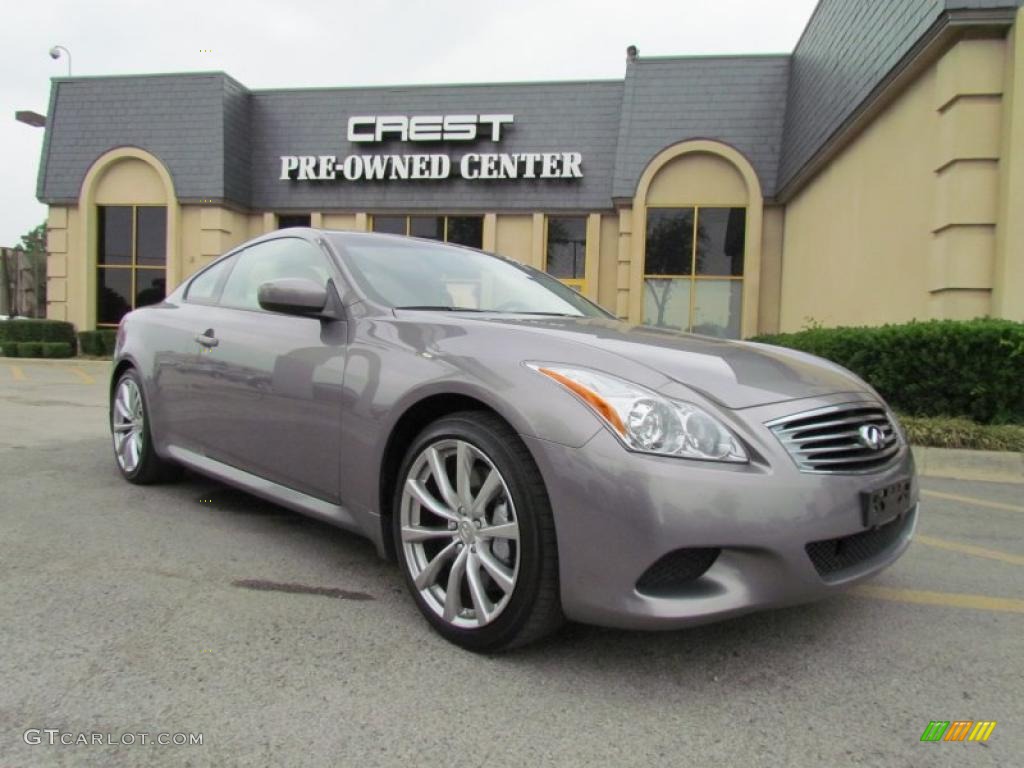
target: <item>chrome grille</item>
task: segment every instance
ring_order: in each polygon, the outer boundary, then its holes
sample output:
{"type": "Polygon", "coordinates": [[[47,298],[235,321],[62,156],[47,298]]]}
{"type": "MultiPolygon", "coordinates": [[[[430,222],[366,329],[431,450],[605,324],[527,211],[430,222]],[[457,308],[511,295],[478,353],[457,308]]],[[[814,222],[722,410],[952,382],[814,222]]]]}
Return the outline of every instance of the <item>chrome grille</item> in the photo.
{"type": "Polygon", "coordinates": [[[874,471],[889,464],[899,452],[900,439],[884,408],[874,403],[857,402],[835,405],[780,418],[766,423],[786,449],[801,471],[823,473],[854,473],[874,471]],[[869,447],[861,437],[861,428],[873,426],[881,430],[882,440],[878,449],[869,447]]]}

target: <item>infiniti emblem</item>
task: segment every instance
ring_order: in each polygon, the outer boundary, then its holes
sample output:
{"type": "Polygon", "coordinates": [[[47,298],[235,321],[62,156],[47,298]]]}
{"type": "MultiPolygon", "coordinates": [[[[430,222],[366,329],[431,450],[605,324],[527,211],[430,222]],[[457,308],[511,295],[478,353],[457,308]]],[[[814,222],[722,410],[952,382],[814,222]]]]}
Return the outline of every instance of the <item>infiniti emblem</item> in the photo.
{"type": "Polygon", "coordinates": [[[872,424],[868,424],[860,427],[858,431],[858,438],[862,445],[874,451],[880,450],[883,446],[884,442],[884,434],[879,426],[872,424]]]}

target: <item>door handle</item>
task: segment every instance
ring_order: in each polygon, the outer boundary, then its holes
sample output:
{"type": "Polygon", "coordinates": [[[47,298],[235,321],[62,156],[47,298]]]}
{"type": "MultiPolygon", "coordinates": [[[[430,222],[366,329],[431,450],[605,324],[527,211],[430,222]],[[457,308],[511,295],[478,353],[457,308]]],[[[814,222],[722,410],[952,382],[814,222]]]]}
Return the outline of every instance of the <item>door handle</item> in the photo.
{"type": "Polygon", "coordinates": [[[203,334],[200,334],[195,337],[196,342],[205,347],[209,348],[216,347],[219,343],[219,341],[213,334],[212,328],[203,334]]]}

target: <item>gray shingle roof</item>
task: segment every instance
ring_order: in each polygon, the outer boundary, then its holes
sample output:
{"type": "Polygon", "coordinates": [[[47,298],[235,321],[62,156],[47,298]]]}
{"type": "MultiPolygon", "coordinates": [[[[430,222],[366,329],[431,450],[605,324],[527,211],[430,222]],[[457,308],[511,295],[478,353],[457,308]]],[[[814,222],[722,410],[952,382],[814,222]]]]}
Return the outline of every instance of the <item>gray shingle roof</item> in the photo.
{"type": "Polygon", "coordinates": [[[55,79],[47,128],[46,145],[37,186],[37,196],[45,202],[70,202],[77,199],[85,174],[92,163],[111,148],[133,146],[147,150],[161,159],[173,177],[178,196],[183,198],[224,197],[224,98],[230,79],[221,73],[147,76],[55,79]]]}
{"type": "Polygon", "coordinates": [[[788,71],[788,55],[772,56],[694,57],[637,60],[629,65],[626,78],[613,189],[614,197],[632,197],[643,169],[660,150],[679,141],[697,138],[712,138],[732,145],[746,156],[757,172],[765,194],[773,194],[785,111],[788,71]]]}
{"type": "Polygon", "coordinates": [[[115,146],[139,146],[160,158],[171,173],[180,200],[225,199],[243,207],[268,210],[392,209],[445,208],[451,210],[597,210],[611,208],[613,198],[632,197],[641,171],[662,148],[685,139],[710,138],[731,144],[748,158],[758,174],[766,197],[772,197],[802,170],[943,13],[1019,7],[1024,0],[821,0],[792,55],[655,58],[629,62],[623,82],[590,82],[250,91],[223,73],[54,79],[37,189],[38,199],[50,203],[74,203],[87,169],[102,154],[115,146]],[[581,151],[585,178],[575,181],[494,181],[306,182],[280,181],[280,154],[407,153],[438,150],[390,144],[354,148],[346,140],[347,117],[358,114],[446,114],[512,112],[516,120],[498,145],[483,141],[470,147],[446,146],[456,158],[466,151],[502,152],[581,151]]]}

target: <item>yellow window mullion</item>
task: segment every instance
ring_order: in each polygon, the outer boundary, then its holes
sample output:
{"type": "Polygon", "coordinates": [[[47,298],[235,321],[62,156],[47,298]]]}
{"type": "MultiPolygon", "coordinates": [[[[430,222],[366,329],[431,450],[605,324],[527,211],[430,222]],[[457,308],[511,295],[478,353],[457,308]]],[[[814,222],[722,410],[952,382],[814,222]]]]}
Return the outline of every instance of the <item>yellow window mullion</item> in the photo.
{"type": "Polygon", "coordinates": [[[694,205],[694,217],[691,241],[691,262],[689,308],[688,326],[687,331],[692,332],[694,325],[696,298],[696,279],[697,257],[697,246],[699,227],[699,208],[694,205]]]}
{"type": "Polygon", "coordinates": [[[137,258],[137,228],[138,206],[132,206],[132,223],[131,246],[131,254],[130,305],[133,310],[136,308],[136,280],[137,258]]]}

